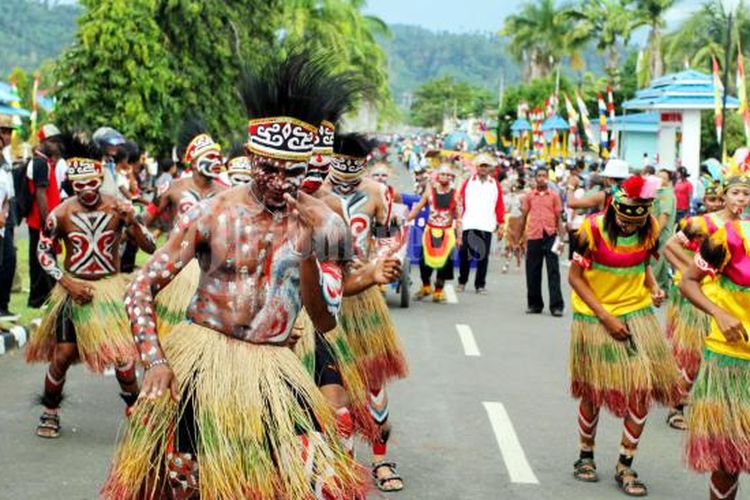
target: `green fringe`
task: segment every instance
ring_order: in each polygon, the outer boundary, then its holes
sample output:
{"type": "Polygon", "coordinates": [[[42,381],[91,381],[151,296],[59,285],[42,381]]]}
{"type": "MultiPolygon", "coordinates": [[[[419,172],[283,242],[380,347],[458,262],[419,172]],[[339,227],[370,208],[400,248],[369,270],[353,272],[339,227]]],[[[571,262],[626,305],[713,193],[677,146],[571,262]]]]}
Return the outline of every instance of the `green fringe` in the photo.
{"type": "Polygon", "coordinates": [[[620,275],[634,275],[641,274],[645,272],[645,264],[643,263],[634,266],[624,267],[617,267],[607,266],[593,261],[592,266],[593,268],[599,270],[604,271],[611,274],[620,275]]]}
{"type": "Polygon", "coordinates": [[[708,349],[703,350],[703,362],[691,392],[692,401],[717,400],[735,403],[740,406],[750,406],[750,361],[714,352],[708,349]]]}
{"type": "Polygon", "coordinates": [[[742,292],[746,293],[750,292],[750,287],[747,287],[739,285],[730,280],[728,277],[722,274],[719,278],[718,283],[719,286],[724,289],[731,292],[742,292]]]}

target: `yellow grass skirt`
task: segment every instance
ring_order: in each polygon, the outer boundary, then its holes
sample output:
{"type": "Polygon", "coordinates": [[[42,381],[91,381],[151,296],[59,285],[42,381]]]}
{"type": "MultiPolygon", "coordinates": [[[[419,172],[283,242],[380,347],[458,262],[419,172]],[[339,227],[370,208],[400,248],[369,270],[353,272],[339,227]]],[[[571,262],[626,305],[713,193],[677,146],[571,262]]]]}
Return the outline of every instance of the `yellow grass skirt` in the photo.
{"type": "Polygon", "coordinates": [[[689,380],[694,379],[698,372],[702,358],[702,353],[704,340],[710,331],[711,317],[697,308],[684,297],[680,293],[675,284],[670,291],[670,299],[667,308],[667,337],[671,341],[673,354],[679,368],[689,380]]]}
{"type": "Polygon", "coordinates": [[[160,339],[168,334],[171,329],[186,319],[186,312],[198,287],[201,271],[198,260],[194,258],[176,276],[166,287],[157,294],[155,302],[156,303],[157,325],[160,339]]]}
{"type": "Polygon", "coordinates": [[[574,397],[584,399],[598,406],[603,406],[619,417],[624,417],[630,409],[648,409],[654,401],[670,406],[678,405],[684,397],[680,375],[666,339],[651,307],[619,317],[630,330],[632,342],[623,342],[613,339],[598,318],[575,313],[571,329],[569,368],[571,379],[571,391],[574,397]]]}
{"type": "Polygon", "coordinates": [[[335,498],[350,498],[364,491],[363,469],[349,457],[337,440],[334,414],[293,352],[285,347],[251,344],[184,321],[176,326],[164,340],[163,348],[177,379],[181,395],[192,394],[175,404],[168,395],[157,401],[139,400],[129,420],[129,426],[116,451],[111,471],[102,491],[103,498],[128,499],[160,498],[166,475],[166,455],[173,441],[173,432],[188,399],[192,399],[197,427],[197,454],[200,494],[203,499],[306,499],[315,497],[316,488],[324,488],[335,498]],[[316,433],[316,422],[322,430],[316,433]]]}
{"type": "Polygon", "coordinates": [[[378,389],[391,379],[404,378],[409,373],[403,349],[384,298],[378,287],[371,287],[362,293],[349,297],[344,297],[339,321],[354,359],[370,388],[378,389]]]}
{"type": "Polygon", "coordinates": [[[356,432],[369,442],[373,443],[381,439],[381,431],[370,414],[370,403],[368,393],[367,383],[354,358],[351,348],[346,341],[346,337],[339,326],[321,336],[317,335],[314,327],[304,308],[297,319],[297,326],[303,328],[303,333],[295,348],[295,352],[311,376],[315,377],[316,371],[316,353],[316,349],[328,349],[336,363],[336,367],[341,377],[343,386],[347,394],[348,408],[352,418],[356,432]],[[316,346],[316,337],[324,344],[316,346]]]}
{"type": "Polygon", "coordinates": [[[128,284],[128,277],[124,275],[115,275],[101,280],[85,281],[93,290],[93,299],[89,304],[81,305],[75,303],[64,288],[59,283],[55,286],[47,302],[48,310],[39,327],[32,335],[26,348],[25,355],[27,362],[52,362],[57,341],[57,323],[61,315],[68,315],[74,326],[79,357],[93,372],[100,373],[107,367],[139,358],[123,303],[123,296],[128,284]]]}

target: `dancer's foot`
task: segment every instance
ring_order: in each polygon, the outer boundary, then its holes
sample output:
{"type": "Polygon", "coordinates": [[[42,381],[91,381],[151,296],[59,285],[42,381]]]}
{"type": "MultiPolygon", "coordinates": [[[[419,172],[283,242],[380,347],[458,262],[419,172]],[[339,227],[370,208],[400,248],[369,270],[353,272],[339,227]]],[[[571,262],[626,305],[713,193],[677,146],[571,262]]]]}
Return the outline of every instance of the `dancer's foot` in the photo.
{"type": "Polygon", "coordinates": [[[445,303],[447,299],[446,299],[444,291],[441,288],[440,290],[436,289],[432,294],[432,298],[433,302],[438,303],[445,303]]]}
{"type": "Polygon", "coordinates": [[[575,479],[584,482],[597,482],[600,480],[596,470],[596,465],[593,458],[581,458],[574,463],[574,468],[573,475],[575,479]]]}
{"type": "Polygon", "coordinates": [[[432,294],[432,287],[429,285],[423,285],[416,293],[414,296],[415,301],[416,300],[420,300],[432,294]]]}
{"type": "Polygon", "coordinates": [[[384,460],[372,463],[372,475],[378,489],[383,492],[394,492],[401,491],[404,486],[402,478],[397,472],[397,464],[394,462],[389,462],[384,460]]]}
{"type": "Polygon", "coordinates": [[[617,464],[615,479],[620,489],[625,495],[633,497],[642,497],[647,496],[648,492],[647,488],[644,483],[638,480],[638,474],[632,469],[622,464],[617,464]]]}
{"type": "Polygon", "coordinates": [[[60,421],[58,411],[46,409],[45,410],[40,417],[39,423],[36,429],[36,434],[40,437],[50,439],[58,438],[60,434],[60,421]]]}

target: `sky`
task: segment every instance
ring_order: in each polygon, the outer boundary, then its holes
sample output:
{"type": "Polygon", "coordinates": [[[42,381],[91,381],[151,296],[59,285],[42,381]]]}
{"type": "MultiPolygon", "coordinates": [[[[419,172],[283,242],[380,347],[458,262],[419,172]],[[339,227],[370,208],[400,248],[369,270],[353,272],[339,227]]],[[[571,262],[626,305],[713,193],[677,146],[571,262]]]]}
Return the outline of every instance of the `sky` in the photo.
{"type": "MultiPolygon", "coordinates": [[[[517,11],[525,0],[369,0],[366,12],[378,16],[390,24],[394,23],[419,25],[432,30],[458,32],[470,32],[474,31],[495,32],[501,28],[505,17],[517,11]]],[[[668,14],[668,21],[672,24],[693,12],[704,0],[682,0],[668,14]]]]}

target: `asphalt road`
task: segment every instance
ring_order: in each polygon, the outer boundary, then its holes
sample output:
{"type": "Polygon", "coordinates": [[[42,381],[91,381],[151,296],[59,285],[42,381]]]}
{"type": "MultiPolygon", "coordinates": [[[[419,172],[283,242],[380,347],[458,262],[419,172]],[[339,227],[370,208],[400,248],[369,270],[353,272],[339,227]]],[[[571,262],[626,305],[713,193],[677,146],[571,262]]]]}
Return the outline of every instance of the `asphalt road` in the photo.
{"type": "MultiPolygon", "coordinates": [[[[617,490],[611,476],[619,448],[620,422],[602,413],[597,452],[602,481],[594,485],[578,483],[571,476],[572,463],[576,457],[576,405],[568,396],[566,366],[569,317],[526,316],[523,277],[517,272],[500,276],[498,262],[491,264],[488,295],[480,296],[470,292],[457,295],[458,304],[413,303],[409,309],[397,308],[395,295],[391,297],[392,312],[407,349],[411,368],[411,377],[392,386],[393,458],[398,461],[407,487],[398,497],[406,499],[553,499],[600,500],[625,498],[617,490]]],[[[0,499],[40,498],[79,499],[94,498],[104,478],[122,418],[122,406],[114,377],[93,377],[81,367],[74,367],[68,376],[67,395],[62,415],[63,433],[58,440],[42,440],[33,434],[39,410],[34,401],[41,389],[45,367],[24,365],[20,351],[0,357],[0,499]]],[[[666,427],[664,409],[655,409],[650,417],[635,464],[654,499],[706,499],[706,478],[687,472],[681,460],[681,434],[666,427]]],[[[363,462],[370,458],[364,446],[358,453],[363,462]]]]}

